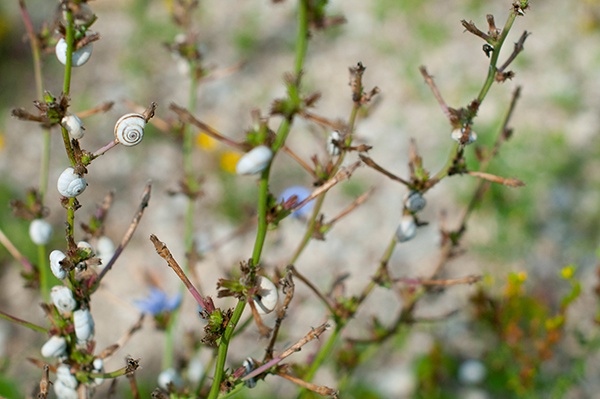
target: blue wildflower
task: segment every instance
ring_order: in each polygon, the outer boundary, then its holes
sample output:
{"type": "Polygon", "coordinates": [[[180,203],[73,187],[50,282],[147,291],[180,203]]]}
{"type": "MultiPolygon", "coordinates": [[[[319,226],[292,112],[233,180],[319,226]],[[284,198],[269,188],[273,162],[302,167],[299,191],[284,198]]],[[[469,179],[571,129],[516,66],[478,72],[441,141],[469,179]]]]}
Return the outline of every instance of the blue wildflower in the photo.
{"type": "Polygon", "coordinates": [[[182,298],[182,293],[180,292],[170,297],[162,290],[156,287],[151,287],[149,295],[143,299],[134,301],[134,303],[139,310],[143,313],[155,316],[165,312],[170,312],[176,309],[180,305],[182,298]]]}
{"type": "MultiPolygon", "coordinates": [[[[294,195],[296,197],[296,201],[291,204],[291,208],[296,204],[301,202],[306,199],[310,195],[312,191],[306,187],[300,186],[292,186],[285,189],[280,195],[277,202],[287,203],[294,195]]],[[[306,204],[292,213],[292,215],[298,218],[307,218],[312,211],[314,204],[314,200],[311,200],[306,204]]]]}

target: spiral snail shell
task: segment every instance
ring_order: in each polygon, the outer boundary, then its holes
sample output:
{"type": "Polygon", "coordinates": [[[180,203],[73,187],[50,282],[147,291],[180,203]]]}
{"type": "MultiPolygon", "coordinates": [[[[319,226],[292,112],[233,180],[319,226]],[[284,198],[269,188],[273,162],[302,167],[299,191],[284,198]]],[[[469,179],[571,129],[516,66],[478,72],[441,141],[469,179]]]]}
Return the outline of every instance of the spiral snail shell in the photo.
{"type": "Polygon", "coordinates": [[[273,311],[277,305],[278,299],[278,295],[277,288],[272,281],[265,277],[261,276],[257,277],[258,281],[258,290],[256,295],[253,299],[257,310],[259,314],[264,315],[269,313],[273,311]]]}
{"type": "MultiPolygon", "coordinates": [[[[89,43],[72,53],[72,67],[79,67],[87,63],[91,56],[93,49],[93,43],[89,43]]],[[[60,63],[66,66],[67,60],[67,43],[63,37],[57,43],[55,49],[55,53],[60,63]]]]}
{"type": "Polygon", "coordinates": [[[236,165],[236,173],[239,175],[250,175],[262,172],[268,165],[273,157],[273,153],[271,149],[263,144],[252,149],[241,157],[236,165]]]}
{"type": "Polygon", "coordinates": [[[32,221],[29,227],[29,234],[31,239],[35,244],[40,245],[44,245],[48,243],[51,237],[52,233],[52,226],[47,221],[38,218],[32,221]]]}
{"type": "Polygon", "coordinates": [[[83,192],[87,186],[86,180],[82,177],[75,173],[74,168],[68,166],[61,174],[58,179],[57,183],[57,187],[60,194],[68,198],[73,198],[77,196],[83,192]]]}
{"type": "Polygon", "coordinates": [[[114,131],[116,140],[121,144],[127,146],[134,146],[138,144],[142,141],[144,133],[144,128],[146,124],[146,120],[143,115],[135,113],[131,113],[122,116],[116,123],[114,131]]]}
{"type": "Polygon", "coordinates": [[[89,310],[87,309],[80,309],[73,312],[73,322],[76,336],[78,343],[82,343],[87,341],[93,337],[94,333],[94,321],[89,310]]]}
{"type": "Polygon", "coordinates": [[[51,270],[55,277],[62,280],[66,277],[67,272],[61,266],[60,262],[66,258],[66,255],[62,251],[58,250],[54,250],[50,253],[49,257],[51,270]]]}

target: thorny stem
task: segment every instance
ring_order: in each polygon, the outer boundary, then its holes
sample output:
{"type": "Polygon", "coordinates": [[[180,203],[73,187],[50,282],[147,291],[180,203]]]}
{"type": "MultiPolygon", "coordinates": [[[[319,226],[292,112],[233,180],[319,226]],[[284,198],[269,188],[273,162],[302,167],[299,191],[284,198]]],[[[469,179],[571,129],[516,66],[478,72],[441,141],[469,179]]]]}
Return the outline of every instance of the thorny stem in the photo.
{"type": "MultiPolygon", "coordinates": [[[[240,299],[236,306],[232,317],[228,323],[219,345],[213,383],[209,394],[208,399],[216,399],[220,391],[220,386],[224,373],[224,369],[230,340],[241,317],[246,304],[245,299],[240,299]]],[[[258,215],[257,233],[253,250],[251,269],[259,264],[264,243],[266,237],[268,224],[266,219],[267,209],[269,179],[271,164],[261,174],[257,207],[258,215]]],[[[304,64],[308,42],[308,5],[307,0],[298,0],[298,31],[296,48],[295,71],[298,83],[300,81],[299,76],[304,64]]],[[[279,127],[272,149],[275,153],[284,145],[292,124],[292,117],[286,117],[279,127]]],[[[298,93],[292,93],[292,89],[299,91],[299,88],[289,87],[290,97],[294,96],[297,102],[298,93]]]]}

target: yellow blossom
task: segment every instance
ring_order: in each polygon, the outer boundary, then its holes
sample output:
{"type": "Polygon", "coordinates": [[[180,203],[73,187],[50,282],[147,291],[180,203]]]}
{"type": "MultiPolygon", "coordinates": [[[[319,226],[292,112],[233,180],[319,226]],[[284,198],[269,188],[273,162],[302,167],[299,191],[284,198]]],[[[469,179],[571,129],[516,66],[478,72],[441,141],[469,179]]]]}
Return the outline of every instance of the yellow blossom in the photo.
{"type": "Polygon", "coordinates": [[[572,278],[574,275],[575,270],[575,266],[571,265],[564,267],[560,272],[560,276],[564,279],[568,280],[572,278]]]}
{"type": "Polygon", "coordinates": [[[236,165],[240,158],[241,158],[241,154],[233,151],[226,151],[221,155],[220,164],[221,168],[225,171],[234,174],[236,170],[236,165]]]}
{"type": "Polygon", "coordinates": [[[213,151],[217,146],[218,141],[204,133],[200,132],[196,137],[196,144],[198,147],[203,149],[207,151],[213,151]]]}

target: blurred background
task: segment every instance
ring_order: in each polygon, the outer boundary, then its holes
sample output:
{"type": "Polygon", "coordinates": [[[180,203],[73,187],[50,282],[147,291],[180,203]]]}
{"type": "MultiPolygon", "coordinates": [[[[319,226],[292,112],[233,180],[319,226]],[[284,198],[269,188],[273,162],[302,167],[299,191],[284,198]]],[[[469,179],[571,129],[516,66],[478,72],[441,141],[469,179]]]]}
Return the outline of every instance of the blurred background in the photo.
{"type": "MultiPolygon", "coordinates": [[[[572,264],[583,293],[569,310],[565,338],[543,371],[549,376],[577,370],[560,397],[593,397],[597,365],[595,317],[600,209],[600,3],[595,0],[572,2],[549,0],[532,3],[525,16],[516,21],[500,59],[507,57],[524,29],[532,33],[511,69],[517,74],[512,80],[492,87],[474,124],[480,146],[493,144],[516,85],[523,90],[510,125],[515,133],[492,164],[491,172],[525,181],[523,189],[492,186],[470,221],[463,245],[465,252],[449,264],[442,276],[486,275],[483,284],[489,293],[502,293],[509,273],[522,273],[528,296],[554,310],[569,289],[559,271],[572,264]]],[[[322,93],[314,112],[333,120],[348,120],[352,106],[347,69],[360,61],[366,66],[364,88],[380,87],[377,105],[358,121],[356,140],[373,146],[369,156],[393,173],[408,177],[408,145],[414,137],[427,169],[434,172],[443,166],[451,147],[450,126],[417,68],[425,64],[449,106],[460,108],[476,97],[486,76],[488,61],[479,38],[465,32],[460,20],[471,20],[487,31],[485,14],[493,14],[501,28],[511,7],[511,1],[452,1],[330,0],[329,14],[345,16],[347,23],[311,35],[303,83],[305,91],[322,93]]],[[[147,237],[153,233],[167,243],[177,259],[183,259],[184,196],[170,194],[182,177],[181,144],[151,125],[140,147],[113,149],[90,165],[87,190],[80,198],[79,222],[87,219],[110,189],[116,193],[105,234],[117,243],[126,230],[147,180],[153,183],[151,203],[131,243],[92,302],[99,349],[116,341],[139,315],[132,302],[148,294],[147,273],[157,277],[166,291],[174,293],[181,283],[156,254],[147,237]]],[[[225,135],[241,141],[252,123],[251,110],[267,115],[273,100],[286,95],[282,76],[294,68],[295,2],[202,0],[193,21],[205,64],[215,75],[199,85],[195,115],[225,135]]],[[[171,1],[90,1],[98,20],[92,28],[101,34],[89,63],[73,71],[71,108],[75,113],[108,101],[116,101],[112,110],[83,120],[87,131],[81,145],[92,152],[112,140],[114,122],[134,104],[158,103],[158,118],[176,119],[167,107],[173,102],[186,107],[190,83],[180,62],[167,47],[180,32],[170,17],[171,1]]],[[[374,356],[357,375],[378,380],[378,387],[367,393],[358,384],[353,397],[495,397],[502,382],[493,381],[495,370],[486,358],[491,341],[472,326],[469,299],[478,287],[451,287],[420,302],[417,315],[434,318],[456,310],[460,313],[440,322],[415,325],[374,356]],[[438,393],[423,389],[424,365],[431,365],[433,352],[447,357],[447,378],[437,380],[438,393]],[[460,366],[470,359],[480,359],[488,371],[485,381],[460,380],[460,366]]],[[[406,188],[366,168],[360,168],[351,180],[333,189],[324,206],[325,219],[333,217],[365,190],[376,188],[367,202],[337,224],[324,241],[313,242],[295,265],[324,290],[340,275],[347,272],[346,294],[357,294],[373,273],[401,215],[406,188]]],[[[28,188],[37,186],[42,139],[39,126],[11,118],[10,111],[21,106],[33,112],[36,97],[31,55],[17,0],[0,2],[0,226],[21,252],[35,260],[36,249],[27,236],[28,223],[11,215],[9,200],[24,197],[28,188]]],[[[232,174],[236,158],[231,149],[199,133],[195,163],[204,182],[196,220],[196,244],[203,257],[197,268],[205,294],[216,296],[215,282],[251,255],[255,229],[251,223],[257,192],[255,179],[232,174]]],[[[451,228],[471,197],[476,181],[470,176],[448,177],[425,196],[428,204],[421,217],[430,224],[419,229],[416,239],[397,248],[389,267],[397,277],[425,277],[432,271],[438,256],[440,217],[443,211],[451,228]]],[[[37,356],[45,338],[0,320],[0,371],[23,394],[34,388],[40,372],[25,359],[37,356]]],[[[45,324],[37,293],[22,288],[19,265],[0,247],[0,309],[39,324],[45,324]]],[[[162,336],[147,319],[144,327],[106,369],[118,368],[126,354],[143,358],[140,379],[151,386],[160,366],[162,336]]],[[[268,236],[263,266],[268,273],[284,266],[305,230],[302,221],[289,218],[268,236]]],[[[54,184],[67,162],[58,129],[53,131],[50,180],[47,203],[55,233],[50,248],[64,248],[64,216],[54,184]]],[[[327,313],[305,287],[300,287],[283,337],[292,342],[323,321],[327,313]]],[[[297,119],[287,144],[302,158],[325,157],[326,129],[297,119]]],[[[364,335],[372,314],[389,323],[398,308],[397,297],[381,289],[369,299],[348,335],[364,335]]],[[[271,191],[276,195],[291,185],[312,186],[311,178],[284,153],[275,160],[271,191]]],[[[230,358],[232,368],[248,356],[262,357],[265,344],[251,328],[234,346],[230,358]]],[[[51,53],[43,57],[44,88],[58,96],[62,86],[62,67],[51,53]]],[[[57,16],[57,2],[27,0],[36,29],[57,16]]],[[[247,397],[290,397],[290,385],[271,377],[247,397]]],[[[180,332],[202,330],[191,299],[185,297],[180,332]]],[[[335,387],[334,366],[327,366],[316,381],[335,387]]],[[[280,120],[274,117],[269,125],[275,130],[280,120]]],[[[467,159],[474,160],[473,148],[468,149],[467,159]]]]}

